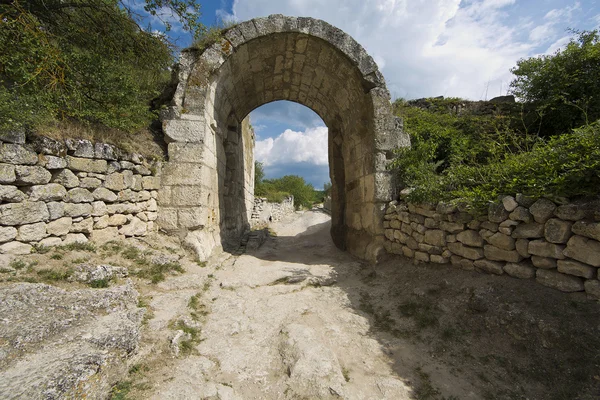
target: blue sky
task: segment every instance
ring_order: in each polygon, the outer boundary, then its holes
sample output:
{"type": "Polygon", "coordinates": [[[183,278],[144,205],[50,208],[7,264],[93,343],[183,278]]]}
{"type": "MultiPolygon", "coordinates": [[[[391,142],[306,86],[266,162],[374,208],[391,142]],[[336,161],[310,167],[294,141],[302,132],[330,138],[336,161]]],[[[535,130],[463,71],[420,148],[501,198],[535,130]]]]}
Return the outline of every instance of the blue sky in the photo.
{"type": "MultiPolygon", "coordinates": [[[[361,43],[378,64],[385,78],[393,98],[401,97],[408,99],[433,96],[461,97],[474,100],[483,100],[506,94],[512,77],[510,70],[520,58],[553,53],[568,42],[571,35],[566,29],[588,30],[600,27],[600,0],[569,1],[565,0],[211,0],[202,2],[202,20],[207,26],[223,21],[240,21],[276,13],[298,16],[309,16],[322,19],[344,30],[361,43]]],[[[299,174],[319,189],[328,180],[328,168],[323,163],[327,156],[327,147],[322,145],[326,132],[323,122],[311,111],[302,106],[287,102],[278,102],[261,107],[250,114],[258,136],[256,151],[257,159],[265,163],[267,177],[276,177],[288,174],[299,174]]],[[[181,37],[178,42],[182,47],[189,43],[189,38],[181,37]]]]}

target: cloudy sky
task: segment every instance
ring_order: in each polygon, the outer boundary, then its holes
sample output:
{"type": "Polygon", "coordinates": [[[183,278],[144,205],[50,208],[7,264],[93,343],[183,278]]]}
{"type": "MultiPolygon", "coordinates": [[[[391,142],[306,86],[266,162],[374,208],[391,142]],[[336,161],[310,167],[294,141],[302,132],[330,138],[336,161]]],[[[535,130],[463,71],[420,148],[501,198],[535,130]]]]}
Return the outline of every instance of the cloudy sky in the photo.
{"type": "MultiPolygon", "coordinates": [[[[212,0],[201,2],[204,22],[209,25],[222,20],[242,21],[255,17],[277,13],[296,16],[308,16],[322,19],[344,30],[361,43],[378,64],[385,78],[393,98],[401,97],[408,99],[434,96],[459,97],[475,100],[482,100],[506,94],[511,78],[510,70],[520,58],[552,53],[568,42],[571,35],[566,29],[588,30],[600,27],[600,0],[315,0],[212,0]]],[[[328,180],[327,157],[327,129],[317,115],[302,106],[286,102],[277,102],[262,107],[251,113],[251,121],[257,132],[256,157],[265,164],[268,178],[292,173],[302,175],[318,189],[328,180]]]]}

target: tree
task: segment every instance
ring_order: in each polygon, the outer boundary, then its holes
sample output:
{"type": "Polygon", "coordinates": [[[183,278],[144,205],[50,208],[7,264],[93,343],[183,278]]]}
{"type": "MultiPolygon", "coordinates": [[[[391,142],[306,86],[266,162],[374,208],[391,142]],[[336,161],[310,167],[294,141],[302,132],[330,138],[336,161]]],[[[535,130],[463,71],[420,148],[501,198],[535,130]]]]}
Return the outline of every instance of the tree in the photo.
{"type": "MultiPolygon", "coordinates": [[[[0,14],[2,18],[0,25],[0,124],[0,128],[30,127],[48,119],[59,118],[72,118],[131,131],[147,124],[152,117],[149,106],[152,98],[157,96],[167,82],[170,74],[169,68],[174,61],[172,47],[165,35],[141,28],[142,17],[136,10],[126,7],[129,3],[113,0],[0,0],[0,14]]],[[[144,11],[160,19],[163,11],[167,10],[182,23],[183,27],[194,34],[201,34],[203,27],[199,21],[199,7],[194,0],[145,0],[144,11]]],[[[167,21],[166,30],[171,28],[167,21]]]]}
{"type": "Polygon", "coordinates": [[[264,167],[263,168],[263,163],[258,161],[255,161],[255,168],[254,183],[254,187],[256,188],[260,186],[265,176],[264,167]]]}
{"type": "Polygon", "coordinates": [[[576,35],[565,48],[552,55],[548,55],[519,60],[516,67],[510,71],[517,77],[511,82],[511,90],[519,99],[535,106],[538,112],[541,126],[540,132],[545,136],[550,136],[567,132],[573,128],[588,124],[600,118],[600,44],[598,31],[573,31],[576,35]]]}

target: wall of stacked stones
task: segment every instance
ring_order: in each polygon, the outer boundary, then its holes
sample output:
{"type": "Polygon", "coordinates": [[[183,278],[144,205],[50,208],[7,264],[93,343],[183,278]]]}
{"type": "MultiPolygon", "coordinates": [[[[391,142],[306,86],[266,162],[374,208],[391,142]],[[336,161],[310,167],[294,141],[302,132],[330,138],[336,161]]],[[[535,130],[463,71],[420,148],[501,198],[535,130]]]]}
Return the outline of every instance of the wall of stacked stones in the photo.
{"type": "Polygon", "coordinates": [[[384,224],[386,240],[385,245],[388,252],[405,256],[418,262],[449,263],[458,268],[533,280],[540,284],[566,292],[586,292],[589,296],[600,299],[600,202],[570,203],[564,198],[559,203],[544,198],[535,200],[517,194],[516,198],[508,195],[497,203],[491,204],[487,215],[474,216],[459,206],[442,203],[435,205],[419,205],[393,201],[387,206],[384,224]]]}
{"type": "Polygon", "coordinates": [[[280,202],[270,202],[265,198],[255,197],[251,220],[251,225],[256,226],[265,223],[278,221],[286,216],[295,212],[294,200],[294,196],[289,196],[280,202]]]}
{"type": "Polygon", "coordinates": [[[83,140],[68,140],[60,141],[37,136],[28,138],[22,133],[0,135],[0,253],[26,254],[32,251],[34,245],[53,246],[91,240],[106,241],[121,237],[142,236],[155,229],[154,222],[157,218],[157,199],[160,182],[160,164],[147,162],[141,155],[127,153],[111,145],[83,140]]]}

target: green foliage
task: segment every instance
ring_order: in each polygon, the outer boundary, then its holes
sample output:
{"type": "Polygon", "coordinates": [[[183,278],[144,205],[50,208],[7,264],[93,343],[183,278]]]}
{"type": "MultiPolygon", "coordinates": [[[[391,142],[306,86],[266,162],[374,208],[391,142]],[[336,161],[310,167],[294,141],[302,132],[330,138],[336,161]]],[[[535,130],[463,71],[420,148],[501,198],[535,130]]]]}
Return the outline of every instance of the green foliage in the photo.
{"type": "Polygon", "coordinates": [[[296,208],[310,208],[316,200],[314,187],[306,182],[302,177],[294,175],[287,175],[280,178],[268,180],[264,180],[259,187],[259,193],[264,193],[264,196],[270,201],[281,202],[287,195],[293,195],[296,208]]]}
{"type": "Polygon", "coordinates": [[[256,188],[260,188],[263,181],[265,177],[264,167],[262,162],[255,161],[254,185],[256,191],[256,188]]]}
{"type": "Polygon", "coordinates": [[[541,132],[546,136],[550,136],[565,133],[572,129],[594,121],[600,118],[600,52],[600,44],[598,30],[580,32],[572,31],[576,36],[562,51],[558,51],[554,54],[535,57],[519,60],[516,67],[510,71],[517,77],[511,84],[512,91],[518,98],[533,105],[539,113],[538,123],[541,124],[541,132]]]}
{"type": "MultiPolygon", "coordinates": [[[[2,19],[0,26],[0,129],[24,129],[47,123],[53,119],[70,119],[101,124],[126,131],[132,131],[147,125],[154,116],[150,109],[150,101],[159,94],[169,78],[169,67],[173,61],[172,50],[164,35],[154,34],[139,27],[140,16],[126,6],[130,3],[113,0],[74,0],[66,3],[60,0],[14,0],[0,4],[2,19]]],[[[203,30],[199,21],[198,6],[193,0],[146,0],[144,10],[160,19],[165,10],[169,10],[190,31],[199,32],[203,30]]]]}

